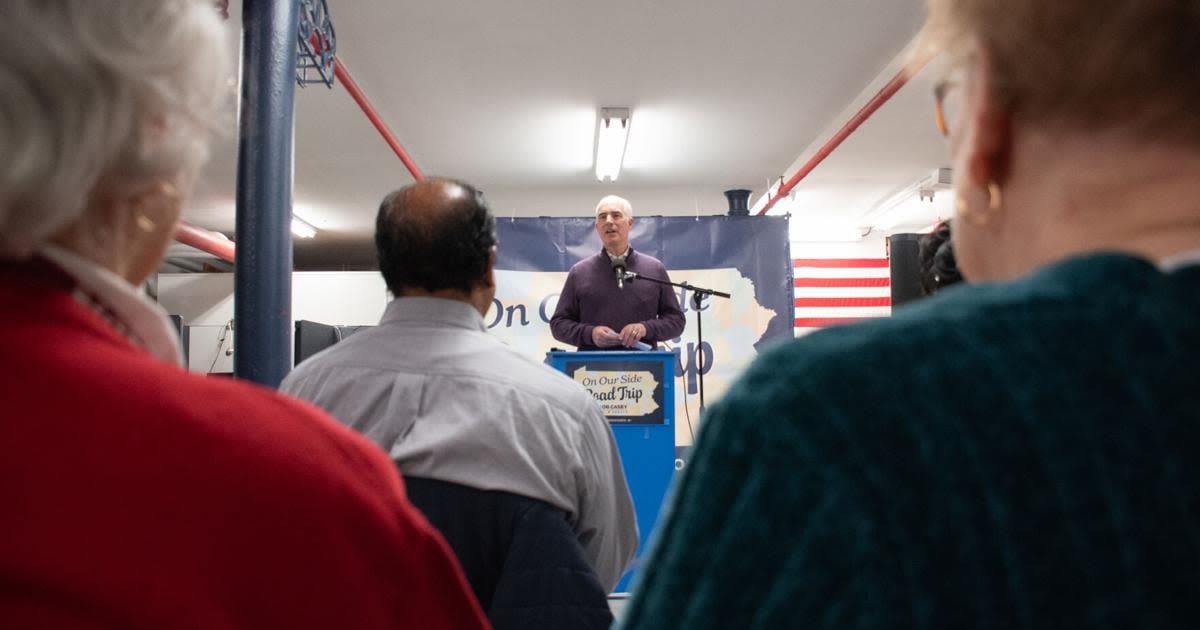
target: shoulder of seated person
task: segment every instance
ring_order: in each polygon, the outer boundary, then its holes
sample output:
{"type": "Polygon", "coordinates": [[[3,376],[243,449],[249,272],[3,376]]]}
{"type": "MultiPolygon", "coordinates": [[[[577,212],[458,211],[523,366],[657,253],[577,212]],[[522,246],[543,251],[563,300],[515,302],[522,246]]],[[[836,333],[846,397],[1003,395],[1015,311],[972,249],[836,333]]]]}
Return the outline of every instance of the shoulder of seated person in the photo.
{"type": "Polygon", "coordinates": [[[385,455],[364,438],[337,422],[315,406],[257,385],[213,377],[185,375],[186,384],[177,384],[189,399],[172,411],[182,416],[178,431],[197,430],[215,438],[211,448],[234,453],[224,465],[257,468],[263,466],[285,475],[302,471],[297,481],[313,482],[322,476],[339,478],[345,483],[356,485],[364,481],[363,474],[375,472],[388,461],[385,455]]]}
{"type": "Polygon", "coordinates": [[[777,384],[787,383],[816,391],[832,387],[839,392],[847,384],[888,382],[899,388],[915,380],[919,371],[961,370],[965,361],[981,360],[972,349],[972,341],[1017,326],[1028,327],[1041,316],[1062,321],[1061,308],[1082,308],[1069,300],[1057,301],[1055,288],[1037,280],[982,286],[953,287],[937,295],[903,307],[891,316],[823,329],[797,339],[785,341],[768,349],[753,362],[732,390],[759,395],[785,392],[777,384]],[[949,356],[956,357],[953,365],[944,359],[949,356]]]}
{"type": "Polygon", "coordinates": [[[923,321],[919,318],[882,318],[826,328],[796,339],[787,339],[771,346],[758,356],[730,389],[725,399],[737,399],[746,395],[757,397],[779,394],[800,394],[800,390],[820,389],[826,383],[842,383],[881,378],[903,379],[914,363],[922,360],[931,343],[935,347],[945,330],[941,328],[946,323],[935,320],[923,321]]]}

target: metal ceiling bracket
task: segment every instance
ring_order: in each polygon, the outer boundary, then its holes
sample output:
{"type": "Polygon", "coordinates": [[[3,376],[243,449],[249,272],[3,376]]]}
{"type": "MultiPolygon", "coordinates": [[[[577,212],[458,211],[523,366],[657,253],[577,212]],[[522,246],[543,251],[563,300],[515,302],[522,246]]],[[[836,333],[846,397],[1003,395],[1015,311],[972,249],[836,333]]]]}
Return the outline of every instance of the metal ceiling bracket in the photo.
{"type": "Polygon", "coordinates": [[[304,87],[311,84],[322,83],[331,89],[335,79],[336,36],[325,0],[299,0],[299,10],[298,41],[296,79],[299,86],[304,87]]]}

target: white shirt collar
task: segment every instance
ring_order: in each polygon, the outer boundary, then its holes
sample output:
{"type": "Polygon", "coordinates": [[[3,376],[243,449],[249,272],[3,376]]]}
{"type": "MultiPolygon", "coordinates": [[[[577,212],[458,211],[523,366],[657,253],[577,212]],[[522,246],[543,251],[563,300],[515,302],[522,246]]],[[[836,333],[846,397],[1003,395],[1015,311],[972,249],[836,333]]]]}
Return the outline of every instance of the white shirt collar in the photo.
{"type": "Polygon", "coordinates": [[[133,342],[161,361],[182,366],[182,357],[178,335],[165,310],[141,291],[116,274],[72,252],[53,245],[44,245],[37,251],[40,255],[57,265],[77,282],[77,299],[94,308],[109,319],[133,342]]]}
{"type": "Polygon", "coordinates": [[[485,332],[487,328],[482,317],[474,306],[463,301],[436,297],[413,296],[395,298],[387,306],[380,324],[392,322],[418,322],[452,326],[485,332]]]}
{"type": "Polygon", "coordinates": [[[1172,272],[1184,267],[1193,265],[1200,264],[1200,249],[1194,249],[1175,254],[1159,261],[1158,265],[1160,269],[1165,272],[1172,272]]]}

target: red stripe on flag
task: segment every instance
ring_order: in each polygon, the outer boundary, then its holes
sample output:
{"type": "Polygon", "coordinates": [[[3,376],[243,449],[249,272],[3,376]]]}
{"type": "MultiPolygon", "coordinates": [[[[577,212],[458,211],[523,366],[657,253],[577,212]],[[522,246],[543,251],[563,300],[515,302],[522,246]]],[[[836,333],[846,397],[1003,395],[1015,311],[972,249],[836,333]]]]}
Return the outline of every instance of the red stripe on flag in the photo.
{"type": "Polygon", "coordinates": [[[872,258],[865,258],[845,259],[836,258],[832,259],[794,259],[794,267],[833,268],[889,268],[889,260],[885,258],[878,259],[872,258]]]}
{"type": "Polygon", "coordinates": [[[891,297],[805,297],[803,298],[795,298],[795,307],[886,307],[891,306],[891,297]]]}
{"type": "Polygon", "coordinates": [[[795,318],[794,328],[818,328],[836,325],[853,323],[864,320],[861,318],[795,318]]]}
{"type": "Polygon", "coordinates": [[[794,278],[794,288],[853,288],[876,287],[890,287],[890,278],[886,277],[874,278],[804,278],[794,278]]]}

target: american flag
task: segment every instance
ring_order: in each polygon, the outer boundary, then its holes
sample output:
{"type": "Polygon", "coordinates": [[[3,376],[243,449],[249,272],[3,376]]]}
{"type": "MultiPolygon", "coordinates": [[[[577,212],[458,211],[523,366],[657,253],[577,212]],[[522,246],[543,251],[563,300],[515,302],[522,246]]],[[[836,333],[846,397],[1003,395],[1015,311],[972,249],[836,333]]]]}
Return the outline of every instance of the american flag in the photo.
{"type": "Polygon", "coordinates": [[[888,317],[891,312],[891,295],[889,262],[887,258],[794,258],[795,335],[800,336],[824,327],[876,317],[888,317]]]}

